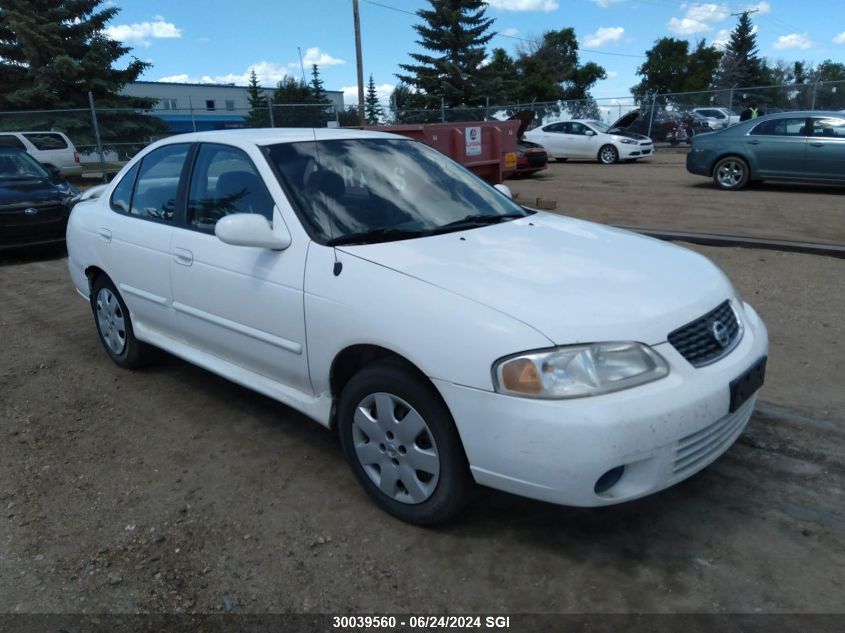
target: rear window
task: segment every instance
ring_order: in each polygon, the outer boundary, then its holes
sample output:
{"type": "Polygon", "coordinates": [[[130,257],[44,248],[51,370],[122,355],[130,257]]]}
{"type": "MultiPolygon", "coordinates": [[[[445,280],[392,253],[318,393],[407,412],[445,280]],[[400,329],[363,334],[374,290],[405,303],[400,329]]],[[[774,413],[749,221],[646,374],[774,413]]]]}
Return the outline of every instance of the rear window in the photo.
{"type": "Polygon", "coordinates": [[[23,143],[18,137],[11,135],[0,135],[0,146],[12,147],[25,150],[26,148],[23,143]]]}
{"type": "Polygon", "coordinates": [[[23,136],[33,144],[37,150],[56,150],[65,149],[68,147],[67,143],[61,135],[53,133],[28,133],[23,136]]]}

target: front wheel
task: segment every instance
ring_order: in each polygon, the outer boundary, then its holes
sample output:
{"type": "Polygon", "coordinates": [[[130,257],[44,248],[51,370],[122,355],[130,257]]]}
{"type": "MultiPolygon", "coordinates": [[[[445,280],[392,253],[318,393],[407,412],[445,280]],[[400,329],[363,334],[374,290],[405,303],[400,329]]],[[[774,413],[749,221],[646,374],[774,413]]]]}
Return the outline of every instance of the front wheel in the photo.
{"type": "Polygon", "coordinates": [[[460,439],[450,413],[433,387],[405,367],[385,363],[367,367],[354,376],[345,387],[340,397],[337,411],[338,429],[344,453],[360,484],[379,507],[401,520],[414,524],[427,525],[444,522],[456,516],[468,503],[473,485],[460,439]]]}
{"type": "Polygon", "coordinates": [[[600,163],[607,165],[616,163],[619,158],[618,150],[613,145],[605,145],[600,148],[598,155],[598,159],[600,163]]]}
{"type": "Polygon", "coordinates": [[[749,169],[745,160],[736,156],[729,156],[718,161],[714,167],[713,172],[713,180],[718,187],[725,190],[739,190],[746,186],[749,180],[749,169]]]}

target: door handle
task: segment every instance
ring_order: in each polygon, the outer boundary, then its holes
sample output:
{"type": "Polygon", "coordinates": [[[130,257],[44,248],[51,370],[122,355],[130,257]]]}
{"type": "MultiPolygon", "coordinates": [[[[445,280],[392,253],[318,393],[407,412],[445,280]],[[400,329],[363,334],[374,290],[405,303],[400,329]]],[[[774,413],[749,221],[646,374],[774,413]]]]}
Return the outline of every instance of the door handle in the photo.
{"type": "Polygon", "coordinates": [[[189,251],[185,249],[179,248],[174,248],[173,252],[175,263],[186,266],[191,266],[193,261],[193,254],[189,251]]]}
{"type": "Polygon", "coordinates": [[[825,144],[822,142],[813,142],[809,144],[814,147],[824,147],[825,144]]]}
{"type": "Polygon", "coordinates": [[[757,140],[751,140],[750,139],[749,144],[753,145],[757,145],[761,143],[761,141],[757,140]]]}
{"type": "Polygon", "coordinates": [[[102,241],[107,243],[111,242],[112,236],[112,232],[108,229],[103,227],[99,227],[97,232],[101,240],[102,241]]]}

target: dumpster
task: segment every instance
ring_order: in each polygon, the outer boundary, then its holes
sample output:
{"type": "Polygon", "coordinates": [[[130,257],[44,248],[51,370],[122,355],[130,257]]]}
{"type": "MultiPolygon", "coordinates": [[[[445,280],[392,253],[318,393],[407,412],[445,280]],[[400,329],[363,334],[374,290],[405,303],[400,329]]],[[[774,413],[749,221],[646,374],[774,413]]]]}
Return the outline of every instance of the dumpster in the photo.
{"type": "Polygon", "coordinates": [[[403,135],[426,144],[448,156],[491,184],[498,184],[517,170],[517,139],[520,122],[515,120],[487,121],[452,123],[418,124],[383,126],[366,126],[362,129],[388,132],[403,135]]]}

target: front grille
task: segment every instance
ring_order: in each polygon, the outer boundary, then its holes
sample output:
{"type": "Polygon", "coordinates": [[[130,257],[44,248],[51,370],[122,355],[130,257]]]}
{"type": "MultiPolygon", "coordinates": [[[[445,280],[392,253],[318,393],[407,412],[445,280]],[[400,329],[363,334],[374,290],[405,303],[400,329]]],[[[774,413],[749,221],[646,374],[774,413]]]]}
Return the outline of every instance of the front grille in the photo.
{"type": "Polygon", "coordinates": [[[716,308],[692,322],[668,334],[668,341],[681,355],[695,367],[699,367],[712,363],[728,354],[739,341],[742,332],[738,319],[728,299],[716,308]]]}
{"type": "Polygon", "coordinates": [[[545,153],[536,152],[532,153],[526,153],[526,157],[528,162],[530,166],[540,166],[544,165],[547,161],[547,156],[545,153]]]}
{"type": "Polygon", "coordinates": [[[676,446],[675,457],[673,465],[673,479],[678,480],[694,473],[713,461],[728,449],[742,432],[752,413],[756,398],[752,397],[737,410],[718,420],[714,423],[695,433],[689,435],[679,440],[676,446]]]}

